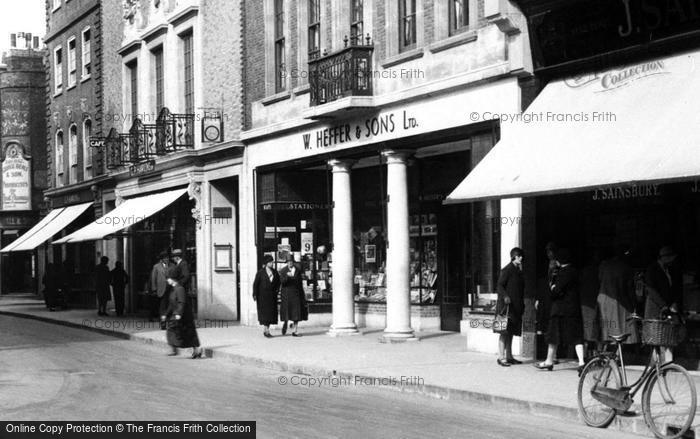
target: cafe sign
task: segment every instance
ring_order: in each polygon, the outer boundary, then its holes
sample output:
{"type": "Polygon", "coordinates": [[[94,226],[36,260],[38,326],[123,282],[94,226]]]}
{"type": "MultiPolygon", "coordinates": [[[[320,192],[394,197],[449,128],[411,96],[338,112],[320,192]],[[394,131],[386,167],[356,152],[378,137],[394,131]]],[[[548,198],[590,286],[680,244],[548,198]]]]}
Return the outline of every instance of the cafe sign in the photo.
{"type": "Polygon", "coordinates": [[[31,190],[30,167],[29,160],[25,159],[23,148],[18,142],[11,142],[7,147],[5,153],[5,158],[2,163],[2,210],[8,211],[31,210],[31,190]]]}

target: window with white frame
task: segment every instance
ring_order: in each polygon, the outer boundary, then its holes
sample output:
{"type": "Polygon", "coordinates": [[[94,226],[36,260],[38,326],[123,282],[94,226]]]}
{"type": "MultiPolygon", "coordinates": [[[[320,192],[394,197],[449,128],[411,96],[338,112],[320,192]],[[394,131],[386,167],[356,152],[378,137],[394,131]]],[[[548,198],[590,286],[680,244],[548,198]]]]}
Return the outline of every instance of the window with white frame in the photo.
{"type": "Polygon", "coordinates": [[[138,65],[136,59],[127,65],[128,78],[131,116],[132,122],[138,115],[138,65]]]}
{"type": "Polygon", "coordinates": [[[63,89],[63,84],[62,67],[63,57],[62,48],[59,46],[54,49],[54,90],[55,94],[61,93],[63,89]]]}
{"type": "Polygon", "coordinates": [[[362,41],[364,33],[364,22],[363,18],[364,14],[364,0],[349,0],[351,5],[350,24],[351,44],[362,44],[362,41]]]}
{"type": "Polygon", "coordinates": [[[83,148],[83,181],[89,180],[93,178],[93,170],[92,166],[93,158],[93,149],[90,145],[91,130],[92,128],[90,119],[86,119],[83,123],[83,134],[82,138],[83,148]]]}
{"type": "Polygon", "coordinates": [[[193,36],[191,31],[182,36],[183,49],[184,83],[184,95],[185,113],[190,114],[194,114],[194,101],[193,52],[193,36]]]}
{"type": "Polygon", "coordinates": [[[81,37],[82,41],[82,51],[81,64],[82,66],[81,71],[81,75],[82,79],[88,79],[91,75],[91,29],[88,27],[82,31],[81,37]]]}
{"type": "Polygon", "coordinates": [[[286,67],[285,60],[286,59],[284,25],[285,27],[284,0],[274,0],[274,52],[275,92],[277,93],[285,91],[286,87],[286,67]]]}
{"type": "Polygon", "coordinates": [[[321,17],[321,0],[308,0],[308,59],[311,60],[318,58],[320,54],[321,27],[320,23],[321,17]]]}
{"type": "Polygon", "coordinates": [[[68,87],[71,87],[75,85],[77,81],[77,73],[76,50],[76,40],[74,36],[68,40],[68,87]]]}
{"type": "Polygon", "coordinates": [[[60,187],[64,185],[64,141],[62,129],[56,132],[55,147],[55,160],[56,182],[56,187],[60,187]]]}
{"type": "Polygon", "coordinates": [[[449,0],[449,34],[452,35],[462,32],[468,29],[469,25],[469,0],[449,0]]]}
{"type": "Polygon", "coordinates": [[[78,148],[77,127],[74,123],[69,130],[69,184],[73,184],[77,183],[78,158],[78,154],[77,150],[78,148]]]}
{"type": "Polygon", "coordinates": [[[155,102],[156,106],[155,111],[157,114],[164,106],[164,69],[163,46],[159,46],[152,51],[153,61],[153,83],[155,86],[155,102]]]}

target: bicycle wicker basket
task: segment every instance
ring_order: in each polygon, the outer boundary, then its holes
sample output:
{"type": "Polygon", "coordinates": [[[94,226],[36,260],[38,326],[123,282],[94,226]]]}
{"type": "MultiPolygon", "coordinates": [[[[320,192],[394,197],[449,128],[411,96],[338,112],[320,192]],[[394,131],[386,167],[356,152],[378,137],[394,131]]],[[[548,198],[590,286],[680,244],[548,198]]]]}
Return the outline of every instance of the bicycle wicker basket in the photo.
{"type": "Polygon", "coordinates": [[[686,333],[685,326],[676,321],[649,319],[644,319],[642,329],[642,343],[647,345],[656,346],[673,347],[679,345],[685,337],[686,333]]]}

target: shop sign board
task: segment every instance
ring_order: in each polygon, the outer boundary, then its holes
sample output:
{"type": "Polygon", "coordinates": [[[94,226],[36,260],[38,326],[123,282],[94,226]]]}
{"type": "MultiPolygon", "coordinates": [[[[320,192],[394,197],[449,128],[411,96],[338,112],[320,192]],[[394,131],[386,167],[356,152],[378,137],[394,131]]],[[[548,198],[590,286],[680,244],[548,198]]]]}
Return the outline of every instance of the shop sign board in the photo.
{"type": "Polygon", "coordinates": [[[155,160],[151,159],[146,161],[131,165],[129,168],[130,176],[134,176],[143,174],[151,172],[155,170],[155,160]]]}
{"type": "Polygon", "coordinates": [[[31,210],[31,177],[29,160],[24,157],[23,148],[20,144],[13,142],[8,145],[5,151],[5,158],[2,164],[2,210],[8,211],[31,210]]]}
{"type": "Polygon", "coordinates": [[[591,198],[595,201],[608,200],[614,200],[649,197],[662,195],[659,186],[660,185],[652,184],[637,186],[638,185],[625,186],[621,186],[599,189],[595,189],[591,198]]]}
{"type": "Polygon", "coordinates": [[[623,50],[627,51],[656,43],[665,43],[692,33],[697,33],[700,28],[700,5],[694,0],[580,0],[554,3],[549,3],[538,11],[527,11],[529,31],[532,44],[533,59],[536,70],[562,66],[623,50]]]}

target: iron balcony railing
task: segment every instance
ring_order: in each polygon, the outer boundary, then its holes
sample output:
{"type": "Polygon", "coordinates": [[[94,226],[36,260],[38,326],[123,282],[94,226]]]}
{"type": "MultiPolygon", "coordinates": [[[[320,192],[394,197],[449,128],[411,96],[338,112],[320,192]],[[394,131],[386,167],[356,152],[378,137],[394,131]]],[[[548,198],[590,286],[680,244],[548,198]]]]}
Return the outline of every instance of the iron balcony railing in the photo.
{"type": "Polygon", "coordinates": [[[354,37],[350,39],[344,38],[345,47],[338,52],[315,59],[309,60],[310,106],[317,106],[349,96],[369,96],[373,95],[372,86],[372,56],[374,47],[371,43],[371,39],[369,35],[364,39],[354,37]]]}

